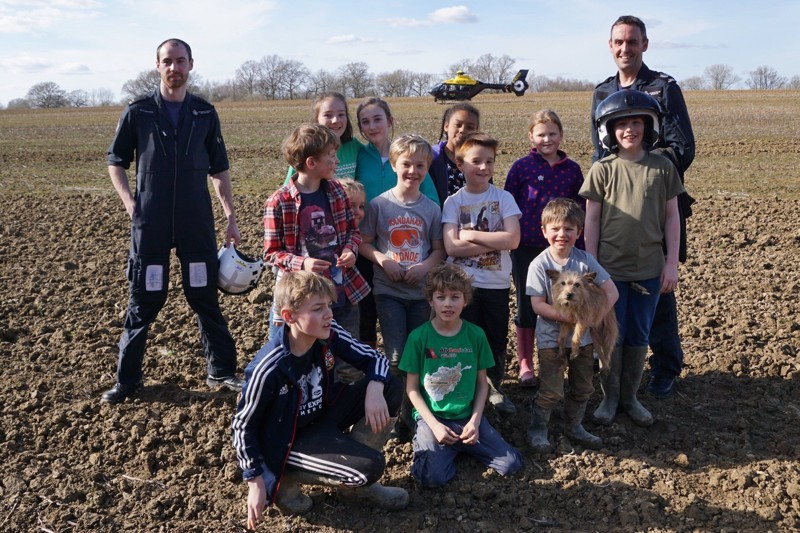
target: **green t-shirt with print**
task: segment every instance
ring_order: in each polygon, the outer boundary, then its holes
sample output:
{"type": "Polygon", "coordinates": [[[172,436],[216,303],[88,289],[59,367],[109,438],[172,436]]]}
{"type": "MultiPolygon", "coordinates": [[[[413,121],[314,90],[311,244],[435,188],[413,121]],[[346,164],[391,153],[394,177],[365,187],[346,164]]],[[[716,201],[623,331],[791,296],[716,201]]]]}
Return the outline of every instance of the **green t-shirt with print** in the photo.
{"type": "MultiPolygon", "coordinates": [[[[494,366],[494,360],[484,332],[481,328],[469,322],[462,320],[462,327],[456,335],[449,337],[443,336],[436,331],[430,321],[410,332],[399,366],[402,371],[419,375],[419,389],[428,407],[434,415],[447,419],[459,419],[468,418],[472,413],[476,389],[478,372],[494,366]]],[[[419,416],[415,409],[413,414],[416,420],[419,416]]]]}

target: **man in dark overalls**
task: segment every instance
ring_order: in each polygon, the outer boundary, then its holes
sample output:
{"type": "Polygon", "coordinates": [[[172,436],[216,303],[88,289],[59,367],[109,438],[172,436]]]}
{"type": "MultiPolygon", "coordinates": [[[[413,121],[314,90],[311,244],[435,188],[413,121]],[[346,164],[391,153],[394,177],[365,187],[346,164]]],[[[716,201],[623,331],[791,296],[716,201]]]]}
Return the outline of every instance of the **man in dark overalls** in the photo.
{"type": "MultiPolygon", "coordinates": [[[[682,92],[674,78],[664,73],[651,70],[643,62],[643,55],[649,43],[644,22],[635,16],[621,16],[612,24],[609,47],[619,72],[597,85],[594,91],[591,112],[591,132],[595,150],[592,163],[609,154],[600,143],[595,122],[595,112],[598,104],[611,94],[622,89],[638,90],[646,93],[658,100],[664,114],[663,125],[661,135],[651,151],[667,157],[675,166],[682,183],[686,172],[695,157],[695,141],[690,120],[682,92]]],[[[662,399],[671,395],[675,381],[682,371],[684,358],[679,331],[675,292],[661,294],[651,329],[649,340],[652,356],[650,360],[651,373],[647,391],[656,398],[662,399]]],[[[692,215],[691,204],[695,201],[685,192],[678,196],[680,223],[680,237],[679,262],[685,262],[687,245],[686,230],[686,219],[692,215]]]]}
{"type": "Polygon", "coordinates": [[[211,104],[187,92],[188,76],[193,67],[191,48],[181,39],[167,39],[157,49],[157,68],[161,77],[160,86],[152,94],[129,104],[123,113],[107,155],[109,174],[131,220],[131,244],[128,272],[130,286],[129,301],[119,351],[116,385],[102,395],[102,402],[119,403],[142,386],[142,367],[148,329],[166,301],[169,278],[170,252],[174,247],[181,264],[183,290],[188,303],[197,315],[203,348],[207,357],[208,386],[241,390],[243,381],[236,376],[236,348],[220,309],[217,294],[218,264],[213,214],[207,181],[210,176],[228,221],[225,243],[238,243],[240,236],[236,221],[227,156],[217,113],[211,104]],[[126,171],[136,158],[136,195],[132,195],[126,171]]]}

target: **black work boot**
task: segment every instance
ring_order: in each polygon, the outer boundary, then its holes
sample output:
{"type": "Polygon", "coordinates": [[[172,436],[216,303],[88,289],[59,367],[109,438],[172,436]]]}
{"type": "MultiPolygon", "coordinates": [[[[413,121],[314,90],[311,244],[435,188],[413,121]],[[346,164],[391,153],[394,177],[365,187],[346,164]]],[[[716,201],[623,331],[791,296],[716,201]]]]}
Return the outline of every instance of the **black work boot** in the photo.
{"type": "Polygon", "coordinates": [[[133,394],[143,386],[141,381],[134,384],[125,384],[117,383],[110,389],[103,393],[100,401],[104,403],[116,404],[120,403],[133,394]]]}

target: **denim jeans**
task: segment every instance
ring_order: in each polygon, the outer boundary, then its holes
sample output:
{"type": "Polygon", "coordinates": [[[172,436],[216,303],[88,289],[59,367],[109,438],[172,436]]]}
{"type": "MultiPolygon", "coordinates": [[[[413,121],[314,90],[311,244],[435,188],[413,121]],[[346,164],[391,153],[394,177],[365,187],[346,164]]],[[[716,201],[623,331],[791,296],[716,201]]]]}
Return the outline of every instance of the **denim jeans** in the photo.
{"type": "Polygon", "coordinates": [[[376,294],[375,299],[383,340],[385,353],[394,369],[398,366],[409,333],[429,320],[431,311],[427,300],[422,300],[397,298],[393,296],[376,294]]]}
{"type": "MultiPolygon", "coordinates": [[[[475,444],[469,445],[459,442],[453,445],[441,444],[437,441],[432,431],[423,418],[417,420],[416,434],[413,441],[413,455],[411,469],[412,476],[421,486],[434,487],[445,485],[456,474],[455,457],[461,453],[472,456],[485,465],[492,468],[500,474],[506,476],[514,473],[522,467],[523,460],[520,452],[503,439],[502,435],[482,416],[478,429],[479,439],[475,444]]],[[[453,430],[457,435],[461,433],[468,419],[456,420],[449,420],[437,417],[437,420],[453,430]]]]}
{"type": "Polygon", "coordinates": [[[617,346],[644,347],[648,346],[651,327],[659,298],[660,278],[656,277],[647,280],[637,281],[638,285],[644,287],[649,294],[645,295],[641,291],[631,288],[631,282],[622,282],[614,281],[619,293],[619,297],[615,305],[615,310],[619,326],[619,334],[617,346]]]}

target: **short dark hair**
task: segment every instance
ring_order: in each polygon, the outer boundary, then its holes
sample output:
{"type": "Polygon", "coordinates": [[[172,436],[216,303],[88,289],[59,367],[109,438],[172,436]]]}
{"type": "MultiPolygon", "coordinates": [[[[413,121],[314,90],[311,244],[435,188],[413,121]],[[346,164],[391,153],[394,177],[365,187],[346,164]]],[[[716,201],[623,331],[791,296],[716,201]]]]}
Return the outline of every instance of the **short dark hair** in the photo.
{"type": "Polygon", "coordinates": [[[187,52],[188,56],[188,60],[192,61],[192,54],[191,47],[184,41],[180,39],[176,38],[167,39],[158,45],[156,52],[157,62],[160,62],[160,50],[164,45],[169,44],[174,45],[172,46],[180,45],[184,46],[187,52]]]}
{"type": "Polygon", "coordinates": [[[611,32],[618,25],[630,25],[638,27],[641,30],[642,38],[645,42],[648,39],[647,36],[645,23],[639,18],[635,16],[629,15],[624,15],[619,17],[611,26],[611,32]]]}

